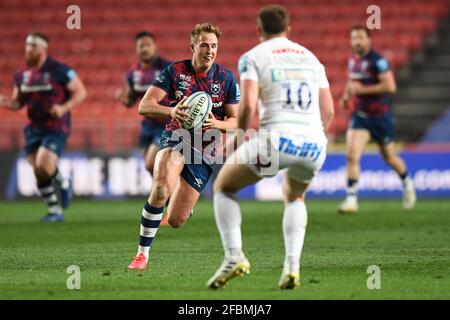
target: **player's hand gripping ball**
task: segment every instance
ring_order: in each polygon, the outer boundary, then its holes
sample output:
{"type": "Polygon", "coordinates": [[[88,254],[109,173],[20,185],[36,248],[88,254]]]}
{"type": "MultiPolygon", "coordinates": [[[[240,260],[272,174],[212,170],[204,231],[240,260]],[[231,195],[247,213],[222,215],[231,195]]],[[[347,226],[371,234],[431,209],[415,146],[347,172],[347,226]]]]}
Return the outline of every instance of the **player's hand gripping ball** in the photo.
{"type": "Polygon", "coordinates": [[[204,91],[200,91],[193,94],[187,98],[184,104],[190,107],[185,111],[188,115],[187,119],[181,122],[181,127],[188,130],[195,129],[201,129],[203,123],[208,117],[208,115],[212,108],[212,101],[210,95],[204,91]]]}

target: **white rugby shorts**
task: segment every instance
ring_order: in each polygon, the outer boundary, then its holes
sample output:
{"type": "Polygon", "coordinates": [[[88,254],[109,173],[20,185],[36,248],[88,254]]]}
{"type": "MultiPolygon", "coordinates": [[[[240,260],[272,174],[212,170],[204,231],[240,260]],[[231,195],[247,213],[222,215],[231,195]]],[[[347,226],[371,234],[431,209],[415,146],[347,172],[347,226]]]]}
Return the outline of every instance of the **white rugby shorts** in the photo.
{"type": "Polygon", "coordinates": [[[287,168],[287,174],[295,181],[306,184],[311,182],[314,177],[322,167],[326,158],[327,139],[325,135],[319,136],[311,136],[280,132],[273,130],[268,131],[260,130],[257,134],[246,141],[236,150],[236,160],[238,163],[245,164],[258,176],[262,178],[276,175],[279,171],[287,168]]]}

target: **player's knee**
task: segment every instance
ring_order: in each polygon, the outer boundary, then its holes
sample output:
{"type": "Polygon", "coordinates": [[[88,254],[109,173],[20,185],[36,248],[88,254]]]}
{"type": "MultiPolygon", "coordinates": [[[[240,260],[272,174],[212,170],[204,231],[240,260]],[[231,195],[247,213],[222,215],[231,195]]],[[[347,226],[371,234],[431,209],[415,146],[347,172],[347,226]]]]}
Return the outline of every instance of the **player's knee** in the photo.
{"type": "Polygon", "coordinates": [[[185,224],[186,220],[179,217],[169,217],[168,220],[168,222],[171,227],[176,229],[179,228],[185,224]]]}
{"type": "Polygon", "coordinates": [[[222,192],[222,185],[216,180],[213,185],[213,189],[214,193],[217,193],[222,192]]]}
{"type": "Polygon", "coordinates": [[[238,191],[228,185],[222,181],[222,179],[216,179],[213,185],[213,189],[214,193],[224,193],[231,194],[231,195],[237,192],[238,191]]]}
{"type": "Polygon", "coordinates": [[[47,178],[50,177],[51,174],[48,169],[45,165],[44,163],[36,163],[33,168],[34,173],[38,180],[42,180],[47,178]]]}
{"type": "Polygon", "coordinates": [[[353,164],[357,164],[360,160],[360,156],[355,152],[350,151],[349,153],[348,151],[346,158],[347,158],[347,162],[353,164]]]}
{"type": "Polygon", "coordinates": [[[165,205],[166,202],[170,195],[170,191],[167,182],[163,181],[155,181],[152,190],[150,198],[151,198],[151,202],[160,207],[165,205]]]}

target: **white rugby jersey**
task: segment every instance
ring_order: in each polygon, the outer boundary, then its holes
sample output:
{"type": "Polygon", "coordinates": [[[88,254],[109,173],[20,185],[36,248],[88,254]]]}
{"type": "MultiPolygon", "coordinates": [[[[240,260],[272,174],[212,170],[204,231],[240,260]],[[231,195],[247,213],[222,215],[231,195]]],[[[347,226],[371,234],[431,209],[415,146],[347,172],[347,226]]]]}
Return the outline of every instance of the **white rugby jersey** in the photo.
{"type": "Polygon", "coordinates": [[[304,47],[284,37],[278,37],[263,42],[241,56],[238,67],[241,80],[248,79],[257,81],[259,88],[259,119],[261,128],[274,129],[285,132],[309,135],[323,135],[324,131],[320,115],[319,100],[319,89],[329,87],[324,67],[313,53],[304,47]]]}

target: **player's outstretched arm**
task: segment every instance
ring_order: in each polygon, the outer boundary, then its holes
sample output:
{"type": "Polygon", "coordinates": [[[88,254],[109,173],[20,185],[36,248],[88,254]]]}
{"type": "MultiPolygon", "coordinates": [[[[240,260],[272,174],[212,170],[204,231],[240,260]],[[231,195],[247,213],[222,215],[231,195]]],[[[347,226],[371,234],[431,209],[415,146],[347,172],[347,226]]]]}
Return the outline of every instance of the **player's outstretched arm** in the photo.
{"type": "Polygon", "coordinates": [[[321,118],[325,131],[327,131],[331,124],[334,117],[335,112],[334,109],[334,104],[330,89],[331,88],[321,88],[319,92],[319,102],[321,118]]]}
{"type": "Polygon", "coordinates": [[[20,109],[23,105],[20,100],[20,91],[18,87],[14,86],[13,91],[11,98],[8,97],[2,94],[0,96],[0,108],[6,108],[12,110],[16,110],[20,109]]]}
{"type": "Polygon", "coordinates": [[[165,118],[170,117],[174,118],[179,121],[185,121],[188,117],[187,113],[183,111],[190,107],[183,104],[187,97],[184,97],[174,108],[170,107],[164,106],[158,103],[166,97],[167,93],[163,90],[155,86],[150,86],[141,101],[140,100],[138,111],[140,115],[150,118],[165,118]]]}

